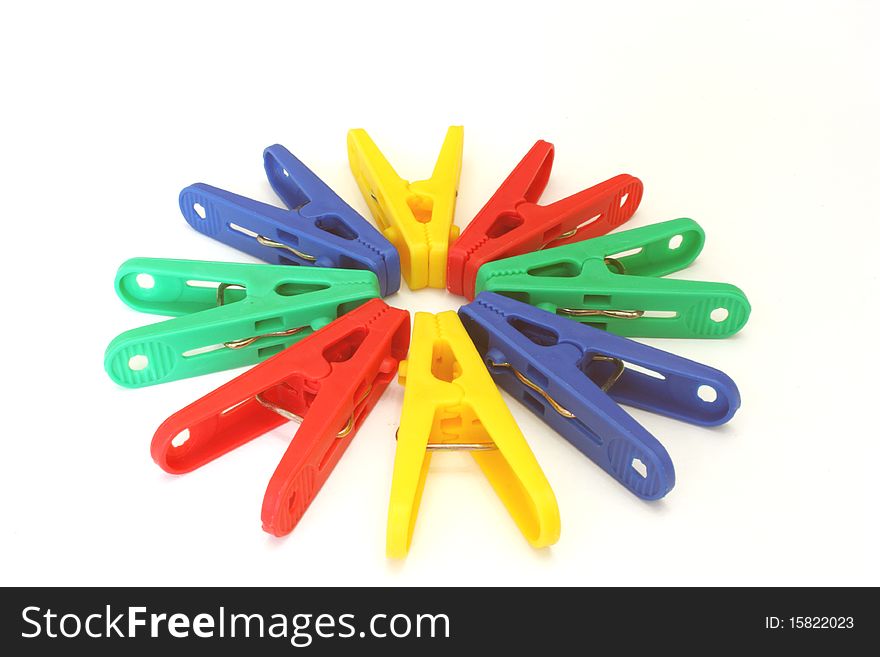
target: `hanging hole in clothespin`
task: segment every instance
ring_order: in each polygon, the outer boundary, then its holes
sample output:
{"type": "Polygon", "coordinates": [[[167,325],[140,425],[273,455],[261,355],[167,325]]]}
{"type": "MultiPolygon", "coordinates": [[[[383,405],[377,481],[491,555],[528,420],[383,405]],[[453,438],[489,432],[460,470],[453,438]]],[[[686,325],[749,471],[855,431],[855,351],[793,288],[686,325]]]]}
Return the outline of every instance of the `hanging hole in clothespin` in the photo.
{"type": "Polygon", "coordinates": [[[152,289],[155,285],[155,281],[153,277],[149,274],[144,273],[136,274],[136,281],[138,285],[142,288],[147,289],[152,289]]]}

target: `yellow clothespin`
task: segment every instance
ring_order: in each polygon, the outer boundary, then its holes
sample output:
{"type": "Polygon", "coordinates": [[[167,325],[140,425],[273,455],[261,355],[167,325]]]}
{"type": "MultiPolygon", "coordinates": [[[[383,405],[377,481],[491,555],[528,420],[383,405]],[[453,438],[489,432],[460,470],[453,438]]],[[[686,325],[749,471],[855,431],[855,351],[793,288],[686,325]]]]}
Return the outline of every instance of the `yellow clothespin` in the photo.
{"type": "Polygon", "coordinates": [[[416,312],[408,360],[399,363],[399,382],[406,386],[394,465],[388,521],[386,550],[389,557],[402,559],[408,552],[432,453],[443,450],[469,450],[530,544],[535,547],[549,546],[558,540],[560,529],[559,511],[553,491],[456,313],[447,311],[439,314],[416,312]]]}
{"type": "Polygon", "coordinates": [[[461,168],[464,132],[462,126],[452,126],[448,130],[431,178],[411,183],[399,177],[364,129],[349,130],[347,141],[351,169],[372,214],[386,238],[396,247],[400,255],[401,272],[409,287],[414,290],[426,287],[446,288],[447,246],[458,237],[459,229],[453,225],[453,219],[461,168]]]}

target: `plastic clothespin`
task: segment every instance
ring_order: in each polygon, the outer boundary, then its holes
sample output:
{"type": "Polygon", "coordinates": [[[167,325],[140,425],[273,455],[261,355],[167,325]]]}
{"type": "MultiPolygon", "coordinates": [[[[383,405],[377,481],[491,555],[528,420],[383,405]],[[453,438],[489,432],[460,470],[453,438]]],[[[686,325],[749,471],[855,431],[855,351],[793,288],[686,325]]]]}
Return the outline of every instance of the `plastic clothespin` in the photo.
{"type": "Polygon", "coordinates": [[[539,139],[449,249],[446,286],[450,292],[473,299],[478,269],[487,262],[539,250],[548,245],[563,245],[602,235],[630,219],[638,208],[643,194],[642,181],[630,175],[622,174],[559,201],[543,206],[537,204],[549,180],[554,156],[554,145],[539,139]]]}
{"type": "Polygon", "coordinates": [[[399,381],[405,388],[393,473],[387,532],[387,555],[393,558],[404,558],[408,551],[433,450],[469,450],[531,546],[544,547],[557,542],[560,530],[559,511],[552,489],[454,311],[438,314],[416,313],[410,352],[407,360],[400,363],[399,381]]]}
{"type": "Polygon", "coordinates": [[[700,338],[724,338],[736,333],[746,324],[750,311],[750,304],[741,289],[729,284],[657,278],[691,265],[704,245],[704,231],[692,219],[676,219],[568,245],[488,263],[478,273],[476,289],[500,293],[581,322],[625,336],[700,338]]]}
{"type": "Polygon", "coordinates": [[[364,271],[149,258],[134,258],[123,263],[117,274],[115,284],[118,296],[128,305],[138,311],[175,317],[168,320],[124,332],[112,341],[105,352],[105,370],[120,385],[136,388],[252,364],[267,358],[379,294],[375,274],[364,271]]]}
{"type": "Polygon", "coordinates": [[[673,463],[663,445],[617,404],[624,404],[697,425],[714,426],[729,421],[741,404],[737,387],[729,377],[716,369],[564,318],[498,294],[483,292],[471,303],[459,309],[460,317],[496,382],[633,493],[644,499],[660,499],[675,486],[673,463]]]}
{"type": "Polygon", "coordinates": [[[365,419],[394,376],[400,359],[406,356],[409,340],[409,312],[387,306],[381,299],[374,299],[273,357],[251,369],[169,417],[156,431],[151,446],[152,457],[163,470],[176,475],[189,472],[291,420],[303,422],[268,483],[262,506],[263,530],[276,536],[286,535],[294,528],[335,467],[365,419]]]}
{"type": "Polygon", "coordinates": [[[462,126],[452,126],[448,130],[431,178],[415,182],[410,182],[400,178],[364,129],[350,129],[347,139],[349,162],[356,181],[375,219],[385,236],[399,250],[402,274],[411,290],[427,287],[444,288],[448,244],[458,236],[458,229],[453,223],[454,213],[461,168],[464,132],[462,126]]]}
{"type": "Polygon", "coordinates": [[[265,148],[263,155],[265,169],[270,185],[290,210],[286,210],[201,183],[191,185],[180,192],[179,205],[185,219],[196,230],[271,264],[298,265],[312,265],[320,267],[370,270],[377,276],[382,296],[396,292],[400,284],[400,264],[397,251],[379,232],[281,144],[265,148]]]}

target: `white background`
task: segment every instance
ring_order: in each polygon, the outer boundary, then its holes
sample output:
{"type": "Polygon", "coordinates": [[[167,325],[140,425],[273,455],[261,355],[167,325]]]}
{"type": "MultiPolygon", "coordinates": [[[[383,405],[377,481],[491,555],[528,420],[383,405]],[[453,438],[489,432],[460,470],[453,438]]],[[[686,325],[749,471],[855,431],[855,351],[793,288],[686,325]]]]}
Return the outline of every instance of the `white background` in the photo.
{"type": "MultiPolygon", "coordinates": [[[[0,30],[3,71],[0,159],[3,189],[2,442],[0,580],[5,584],[505,585],[524,584],[878,584],[877,515],[878,215],[878,10],[871,2],[597,3],[531,2],[353,3],[184,3],[126,6],[115,3],[19,3],[5,10],[0,30]],[[729,426],[709,430],[633,411],[668,449],[676,466],[677,485],[660,503],[642,503],[509,397],[511,407],[557,494],[562,518],[562,540],[544,552],[530,549],[468,455],[435,456],[409,557],[391,564],[384,557],[385,522],[402,388],[392,385],[293,534],[280,540],[261,532],[259,514],[264,488],[296,427],[290,424],[182,478],[166,475],[149,459],[150,438],[163,418],[233,377],[233,371],[133,391],[115,386],[101,369],[104,347],[118,333],[159,319],[129,310],[113,293],[117,265],[134,256],[255,261],[190,229],[176,208],[179,189],[197,180],[275,203],[262,171],[261,150],[282,142],[361,212],[367,211],[348,169],[344,139],[350,127],[365,127],[404,178],[429,176],[447,125],[465,125],[465,152],[456,223],[464,226],[538,137],[555,143],[558,157],[543,201],[551,202],[623,171],[642,177],[646,195],[629,228],[687,215],[699,221],[708,235],[704,253],[681,278],[732,282],[747,292],[754,310],[742,334],[726,341],[650,340],[646,342],[724,370],[739,384],[744,404],[729,426]]],[[[462,302],[443,291],[404,291],[388,301],[411,310],[453,310],[462,302]]]]}

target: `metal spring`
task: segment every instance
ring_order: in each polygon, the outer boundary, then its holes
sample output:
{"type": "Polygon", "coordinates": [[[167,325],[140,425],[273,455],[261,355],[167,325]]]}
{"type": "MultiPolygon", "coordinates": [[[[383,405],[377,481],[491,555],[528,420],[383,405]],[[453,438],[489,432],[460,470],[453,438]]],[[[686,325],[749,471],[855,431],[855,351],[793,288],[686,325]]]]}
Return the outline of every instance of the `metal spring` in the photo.
{"type": "MultiPolygon", "coordinates": [[[[498,448],[494,443],[480,443],[476,442],[470,443],[429,443],[425,446],[427,451],[490,451],[498,448]]],[[[398,440],[399,426],[395,434],[395,440],[398,440]]]]}
{"type": "MultiPolygon", "coordinates": [[[[610,310],[588,309],[562,308],[558,308],[557,313],[561,315],[576,317],[601,316],[618,319],[631,320],[640,318],[645,315],[645,310],[610,310]]],[[[616,258],[606,257],[604,259],[606,266],[612,267],[617,270],[617,274],[625,274],[626,270],[624,264],[616,258]]]]}
{"type": "Polygon", "coordinates": [[[262,235],[257,234],[256,239],[259,244],[273,248],[285,249],[302,259],[308,262],[316,262],[317,257],[308,254],[288,245],[283,244],[279,242],[266,237],[262,235]]]}
{"type": "Polygon", "coordinates": [[[587,309],[557,308],[557,314],[575,317],[594,316],[603,316],[612,318],[628,320],[637,319],[643,316],[646,311],[640,310],[609,310],[587,309]]]}
{"type": "MultiPolygon", "coordinates": [[[[304,420],[304,418],[291,412],[278,405],[263,398],[260,393],[255,396],[256,401],[268,409],[287,419],[301,424],[304,420]]],[[[355,415],[353,411],[346,424],[336,435],[337,438],[343,438],[350,434],[354,427],[355,415]]],[[[355,408],[363,402],[369,395],[373,385],[369,385],[361,396],[355,403],[355,408]]]]}
{"type": "MultiPolygon", "coordinates": [[[[552,397],[549,393],[510,364],[507,362],[498,363],[490,360],[488,364],[492,367],[509,369],[522,384],[541,395],[551,406],[558,414],[568,419],[576,419],[576,415],[563,406],[552,397]]],[[[624,363],[620,358],[598,354],[592,356],[591,361],[613,362],[616,366],[616,370],[613,373],[600,388],[604,392],[606,392],[617,383],[623,374],[626,368],[624,363]]]]}
{"type": "MultiPolygon", "coordinates": [[[[308,327],[295,327],[290,329],[271,332],[255,336],[228,341],[222,343],[223,347],[231,349],[239,349],[244,348],[263,338],[290,336],[302,331],[308,327]]],[[[225,303],[225,290],[231,287],[244,288],[244,286],[240,284],[220,283],[217,288],[217,305],[222,307],[225,303]]]]}

